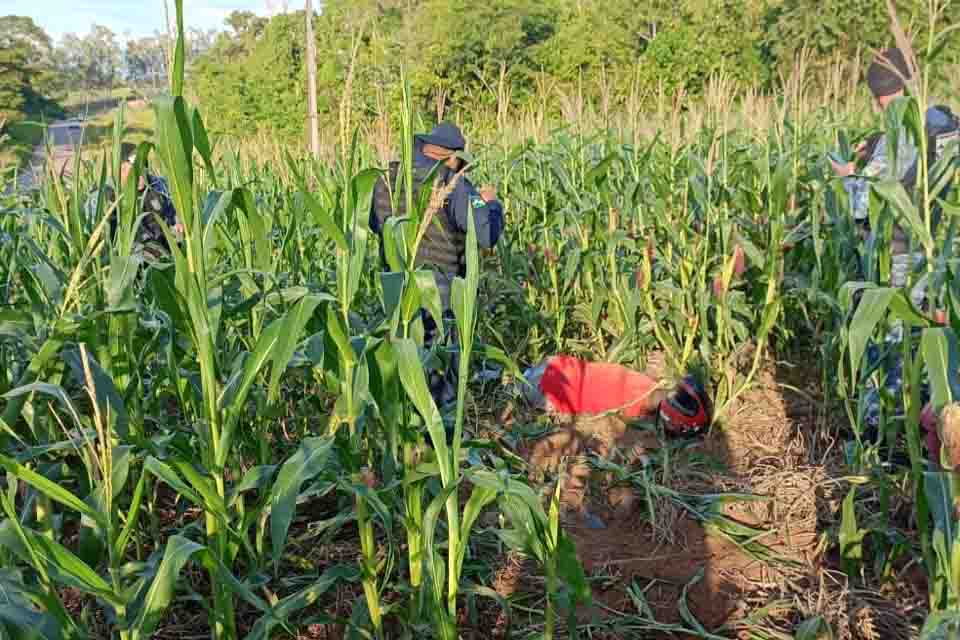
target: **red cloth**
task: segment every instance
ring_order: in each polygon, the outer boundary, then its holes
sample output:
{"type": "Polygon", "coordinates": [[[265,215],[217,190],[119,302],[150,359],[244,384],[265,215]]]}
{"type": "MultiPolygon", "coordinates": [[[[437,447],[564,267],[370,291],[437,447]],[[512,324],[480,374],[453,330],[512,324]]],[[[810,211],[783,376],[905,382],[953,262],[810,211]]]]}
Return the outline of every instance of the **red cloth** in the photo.
{"type": "Polygon", "coordinates": [[[562,355],[551,358],[540,381],[540,390],[556,412],[563,414],[579,414],[596,415],[615,410],[626,417],[632,418],[652,413],[657,408],[653,405],[651,394],[658,384],[653,378],[616,364],[583,361],[574,357],[562,355]]]}

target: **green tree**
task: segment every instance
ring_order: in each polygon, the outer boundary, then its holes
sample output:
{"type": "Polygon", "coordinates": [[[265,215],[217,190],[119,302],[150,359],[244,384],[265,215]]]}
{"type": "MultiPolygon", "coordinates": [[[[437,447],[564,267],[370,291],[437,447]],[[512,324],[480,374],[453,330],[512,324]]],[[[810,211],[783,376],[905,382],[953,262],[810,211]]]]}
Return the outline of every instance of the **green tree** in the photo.
{"type": "Polygon", "coordinates": [[[154,86],[162,85],[166,76],[166,58],[164,44],[159,36],[150,36],[136,39],[127,39],[123,62],[127,79],[134,84],[150,84],[154,86]]]}
{"type": "Polygon", "coordinates": [[[674,18],[668,23],[662,22],[640,59],[642,81],[649,90],[664,89],[668,94],[682,87],[692,94],[700,93],[707,78],[722,72],[742,87],[767,83],[771,71],[764,65],[762,54],[762,15],[755,3],[748,0],[687,0],[676,5],[674,18]]]}
{"type": "Polygon", "coordinates": [[[429,97],[437,87],[447,87],[451,103],[466,106],[470,103],[496,101],[490,85],[503,69],[507,72],[512,85],[514,98],[522,100],[532,86],[532,78],[540,68],[534,56],[535,49],[554,35],[560,2],[553,0],[489,0],[485,3],[468,0],[426,0],[415,14],[418,28],[413,37],[413,47],[415,51],[413,83],[420,96],[429,97]]]}
{"type": "Polygon", "coordinates": [[[304,15],[301,11],[278,15],[264,24],[261,32],[259,19],[251,22],[241,13],[233,13],[227,21],[235,31],[232,35],[223,34],[207,54],[199,58],[193,68],[193,84],[206,109],[207,119],[213,132],[239,135],[250,134],[266,129],[287,139],[303,135],[305,105],[303,49],[304,37],[304,15]]]}
{"type": "Polygon", "coordinates": [[[88,34],[82,37],[72,34],[66,34],[61,41],[60,47],[63,54],[63,64],[62,73],[80,82],[84,89],[107,89],[112,87],[122,67],[122,53],[117,42],[115,34],[107,27],[94,24],[88,34]]]}
{"type": "Polygon", "coordinates": [[[630,0],[611,0],[603,3],[598,0],[588,0],[578,6],[569,6],[559,14],[556,34],[541,44],[537,53],[537,60],[549,74],[559,79],[571,80],[576,79],[580,71],[595,72],[601,68],[609,70],[623,69],[628,70],[633,68],[651,36],[651,28],[654,23],[652,11],[630,0]]]}
{"type": "MultiPolygon", "coordinates": [[[[814,65],[835,56],[851,58],[860,52],[867,63],[872,52],[894,44],[889,27],[890,21],[886,3],[873,0],[784,0],[779,4],[771,8],[766,17],[766,32],[764,36],[764,48],[771,64],[781,69],[793,65],[795,58],[803,47],[812,55],[814,65]]],[[[895,0],[899,19],[904,26],[915,34],[918,44],[925,42],[929,20],[929,3],[913,0],[895,0]]],[[[954,2],[946,5],[937,30],[960,21],[960,4],[954,2]]]]}
{"type": "Polygon", "coordinates": [[[53,68],[53,46],[48,35],[27,16],[0,16],[0,119],[15,120],[29,113],[35,113],[46,110],[56,110],[56,105],[50,97],[57,91],[57,77],[53,68]]]}

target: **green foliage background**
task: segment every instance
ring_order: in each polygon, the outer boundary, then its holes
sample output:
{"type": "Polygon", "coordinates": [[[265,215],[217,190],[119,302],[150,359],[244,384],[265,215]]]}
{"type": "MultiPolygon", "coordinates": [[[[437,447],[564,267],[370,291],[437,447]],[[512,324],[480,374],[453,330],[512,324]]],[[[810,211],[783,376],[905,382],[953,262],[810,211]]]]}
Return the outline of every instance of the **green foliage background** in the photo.
{"type": "MultiPolygon", "coordinates": [[[[815,69],[838,57],[869,59],[869,52],[891,44],[884,3],[878,0],[681,0],[672,3],[659,0],[492,0],[480,3],[463,0],[327,0],[314,21],[318,51],[319,112],[325,125],[337,127],[340,107],[348,93],[352,112],[372,120],[395,95],[402,62],[422,113],[437,114],[437,96],[442,96],[447,114],[462,120],[477,119],[505,105],[514,110],[536,104],[551,115],[563,107],[560,100],[544,101],[544,95],[558,91],[590,101],[600,99],[602,93],[640,96],[649,101],[682,88],[690,95],[699,95],[710,76],[723,71],[736,87],[770,89],[804,51],[815,69]]],[[[232,26],[194,66],[192,83],[204,104],[209,105],[212,127],[219,133],[245,135],[264,131],[286,140],[304,135],[304,16],[301,10],[266,19],[238,12],[227,22],[232,26]]],[[[927,28],[926,2],[900,0],[902,22],[918,30],[927,28]]],[[[960,4],[955,4],[939,22],[956,23],[960,4]]],[[[951,43],[949,57],[956,58],[957,47],[951,43]]]]}

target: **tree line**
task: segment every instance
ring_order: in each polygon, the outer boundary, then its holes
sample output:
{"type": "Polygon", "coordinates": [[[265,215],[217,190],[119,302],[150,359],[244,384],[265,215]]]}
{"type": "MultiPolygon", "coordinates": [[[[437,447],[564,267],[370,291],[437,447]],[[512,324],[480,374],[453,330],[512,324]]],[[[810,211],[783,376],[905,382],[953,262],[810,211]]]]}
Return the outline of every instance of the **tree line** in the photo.
{"type": "MultiPolygon", "coordinates": [[[[682,90],[690,97],[702,92],[708,78],[723,72],[734,88],[774,89],[803,50],[814,69],[840,57],[852,58],[890,44],[886,0],[486,0],[320,0],[313,20],[317,57],[318,112],[326,125],[344,125],[344,118],[373,119],[398,98],[401,72],[407,76],[421,112],[437,117],[455,112],[458,117],[535,107],[558,113],[565,108],[562,100],[545,98],[562,94],[593,102],[631,97],[634,105],[682,90]]],[[[240,10],[229,15],[221,31],[190,30],[188,37],[189,86],[205,104],[211,130],[242,136],[264,131],[284,140],[303,139],[306,119],[305,13],[290,10],[296,3],[281,3],[282,11],[270,19],[240,10]]],[[[119,83],[160,87],[166,81],[171,42],[165,33],[122,40],[106,27],[94,25],[86,35],[68,34],[55,44],[29,17],[0,17],[0,119],[24,117],[70,91],[107,89],[119,83]]],[[[931,3],[926,0],[896,0],[902,22],[919,30],[927,27],[931,3]]],[[[960,3],[952,2],[932,18],[941,25],[960,20],[960,3]]],[[[960,51],[948,41],[945,54],[955,59],[960,51]]]]}
{"type": "MultiPolygon", "coordinates": [[[[167,34],[158,32],[151,36],[122,38],[106,26],[93,24],[87,34],[66,33],[57,43],[29,17],[8,15],[0,18],[0,120],[11,121],[61,113],[59,103],[72,92],[88,92],[107,91],[119,85],[160,88],[166,84],[168,62],[172,54],[171,39],[167,34]]],[[[188,59],[195,60],[212,46],[217,31],[190,29],[188,59]]]]}
{"type": "MultiPolygon", "coordinates": [[[[326,0],[315,15],[314,26],[318,65],[318,111],[328,127],[343,122],[345,103],[355,118],[372,118],[397,97],[402,64],[421,111],[438,117],[453,110],[462,120],[474,113],[538,106],[557,112],[565,108],[560,100],[543,106],[544,97],[560,92],[593,101],[632,94],[635,104],[682,89],[689,97],[698,95],[709,77],[723,72],[735,90],[745,88],[773,89],[803,51],[812,67],[824,66],[839,56],[852,58],[892,44],[885,0],[486,0],[326,0]]],[[[235,12],[210,49],[191,66],[192,85],[203,101],[213,130],[240,136],[263,130],[285,139],[303,139],[305,118],[305,14],[294,10],[269,19],[235,12]]],[[[931,5],[925,0],[897,0],[901,21],[917,30],[928,27],[931,5]]],[[[931,17],[940,25],[957,23],[960,2],[931,17]]],[[[957,57],[952,43],[947,54],[957,57]]]]}

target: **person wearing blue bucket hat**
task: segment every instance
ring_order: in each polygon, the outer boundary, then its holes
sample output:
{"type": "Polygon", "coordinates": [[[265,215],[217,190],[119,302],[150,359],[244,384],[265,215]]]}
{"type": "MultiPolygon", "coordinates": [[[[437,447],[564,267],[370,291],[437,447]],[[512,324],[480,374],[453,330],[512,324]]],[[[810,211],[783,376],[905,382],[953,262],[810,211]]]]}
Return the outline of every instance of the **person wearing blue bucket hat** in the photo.
{"type": "Polygon", "coordinates": [[[414,136],[415,142],[422,145],[429,144],[456,152],[465,150],[466,142],[459,128],[452,124],[444,122],[434,127],[430,134],[419,134],[414,136]]]}
{"type": "MultiPolygon", "coordinates": [[[[445,324],[451,325],[450,291],[453,278],[465,275],[465,260],[468,214],[472,209],[478,245],[482,250],[494,247],[503,231],[504,211],[493,186],[485,186],[478,190],[466,174],[472,164],[472,158],[466,151],[466,141],[458,126],[448,122],[441,122],[428,134],[414,135],[413,163],[414,193],[419,194],[424,186],[431,188],[433,196],[443,197],[419,245],[415,263],[419,267],[430,268],[434,273],[440,295],[445,324]]],[[[380,178],[375,187],[370,219],[370,227],[381,236],[388,217],[405,215],[405,198],[398,196],[400,162],[392,162],[386,176],[380,178]]],[[[455,399],[455,376],[456,358],[446,373],[432,377],[431,387],[438,404],[443,407],[455,399]]],[[[429,314],[423,313],[426,346],[434,345],[440,331],[429,314]]],[[[384,246],[381,241],[381,255],[385,261],[384,246]]]]}

